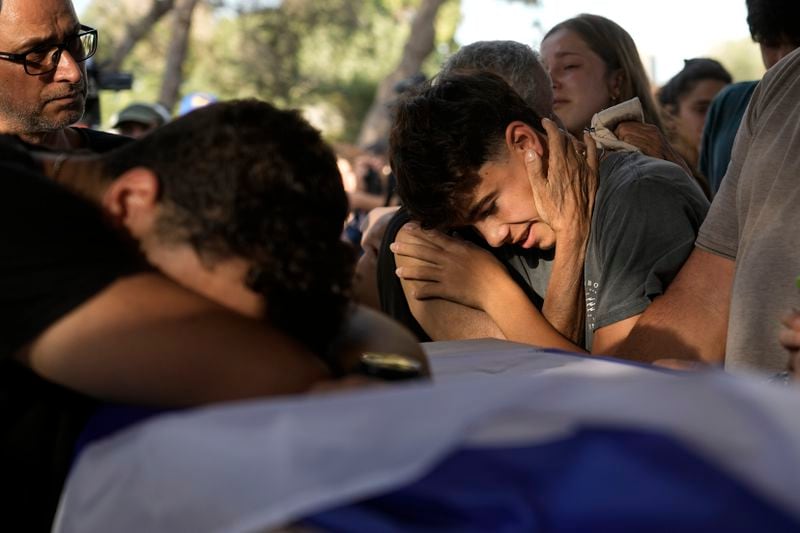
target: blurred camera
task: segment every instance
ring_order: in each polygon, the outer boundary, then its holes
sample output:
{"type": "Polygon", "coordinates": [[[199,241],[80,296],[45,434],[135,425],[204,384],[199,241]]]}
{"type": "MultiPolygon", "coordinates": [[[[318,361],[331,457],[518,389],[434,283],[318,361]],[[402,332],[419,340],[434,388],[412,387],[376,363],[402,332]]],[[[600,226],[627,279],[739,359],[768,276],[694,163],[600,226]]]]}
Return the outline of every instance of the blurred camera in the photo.
{"type": "Polygon", "coordinates": [[[105,90],[116,91],[129,90],[132,88],[134,77],[132,73],[124,72],[112,72],[103,70],[90,58],[87,62],[87,95],[84,115],[80,122],[81,125],[94,128],[99,126],[101,122],[101,114],[99,92],[105,90]]]}

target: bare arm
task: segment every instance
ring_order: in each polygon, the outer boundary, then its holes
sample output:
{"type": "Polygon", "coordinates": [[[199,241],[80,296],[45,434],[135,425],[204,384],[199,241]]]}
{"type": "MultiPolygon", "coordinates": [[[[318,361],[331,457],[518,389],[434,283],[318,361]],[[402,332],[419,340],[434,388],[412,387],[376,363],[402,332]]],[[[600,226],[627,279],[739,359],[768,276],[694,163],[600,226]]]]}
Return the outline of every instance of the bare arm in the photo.
{"type": "Polygon", "coordinates": [[[655,300],[643,313],[628,337],[616,351],[615,355],[629,359],[648,362],[666,358],[694,360],[712,364],[721,364],[724,359],[730,302],[735,264],[732,260],[695,248],[687,261],[665,294],[655,300]]]}
{"type": "MultiPolygon", "coordinates": [[[[495,320],[506,337],[510,340],[540,346],[558,348],[575,352],[586,352],[583,348],[572,342],[559,332],[533,304],[524,292],[507,274],[502,278],[496,277],[491,297],[482,304],[489,315],[495,320]]],[[[549,292],[545,301],[550,297],[549,292]]]]}
{"type": "Polygon", "coordinates": [[[380,311],[380,304],[377,269],[382,240],[386,232],[388,225],[394,214],[398,211],[400,207],[380,207],[371,210],[368,214],[365,222],[362,226],[362,235],[361,246],[363,250],[363,254],[357,263],[354,275],[353,292],[355,300],[376,310],[380,311]]]}
{"type": "Polygon", "coordinates": [[[219,306],[157,274],[141,274],[120,279],[52,325],[17,356],[43,377],[88,395],[112,401],[168,406],[187,405],[259,396],[302,392],[317,381],[326,377],[324,366],[302,346],[258,321],[242,317],[219,306]]]}
{"type": "Polygon", "coordinates": [[[779,335],[779,339],[782,345],[787,351],[789,355],[789,370],[796,381],[800,381],[800,311],[793,309],[782,318],[782,327],[779,335]]]}
{"type": "MultiPolygon", "coordinates": [[[[409,304],[412,314],[429,336],[435,341],[487,338],[507,339],[507,338],[495,322],[484,311],[472,308],[447,300],[434,298],[425,300],[410,299],[409,304]]],[[[404,292],[409,293],[404,283],[404,292]]]]}
{"type": "Polygon", "coordinates": [[[377,195],[357,190],[356,191],[348,192],[348,199],[351,209],[361,209],[367,211],[376,208],[384,206],[385,202],[385,197],[382,195],[377,195]]]}
{"type": "MultiPolygon", "coordinates": [[[[399,278],[411,312],[414,317],[431,339],[439,341],[444,340],[474,339],[487,337],[502,339],[506,338],[502,331],[487,313],[482,310],[467,306],[460,303],[440,298],[419,299],[414,296],[423,283],[416,280],[399,278]]],[[[395,255],[396,265],[400,268],[409,268],[421,263],[409,256],[395,255]]]]}
{"type": "Polygon", "coordinates": [[[365,249],[363,253],[356,264],[353,277],[353,296],[354,300],[361,304],[368,306],[376,310],[380,310],[380,299],[377,275],[377,258],[373,250],[365,249]]]}
{"type": "Polygon", "coordinates": [[[497,337],[537,345],[580,351],[581,348],[570,342],[558,333],[542,315],[495,257],[488,252],[468,242],[433,231],[424,231],[410,223],[400,231],[392,247],[398,266],[398,272],[412,310],[430,312],[430,316],[420,314],[421,318],[450,331],[458,327],[468,328],[463,335],[455,338],[476,338],[491,333],[497,337]],[[444,313],[442,307],[426,306],[431,303],[458,305],[460,314],[444,313]],[[488,323],[498,331],[483,330],[488,323]]]}
{"type": "Polygon", "coordinates": [[[542,313],[549,323],[564,337],[576,345],[582,344],[584,333],[585,307],[585,295],[583,287],[583,271],[586,247],[585,241],[574,243],[565,241],[559,241],[553,262],[552,271],[542,309],[542,313]]]}
{"type": "MultiPolygon", "coordinates": [[[[413,247],[410,243],[412,232],[404,228],[399,234],[395,246],[397,265],[406,265],[400,272],[410,306],[419,313],[442,313],[427,317],[430,321],[440,320],[442,328],[452,330],[454,318],[443,310],[428,305],[432,303],[458,305],[463,309],[479,313],[497,327],[503,338],[534,345],[559,348],[575,352],[586,352],[583,348],[563,336],[533,304],[525,293],[489,253],[473,245],[433,234],[428,246],[413,247]],[[413,258],[402,254],[424,256],[428,261],[413,258]],[[445,247],[440,251],[434,250],[436,245],[445,247]]],[[[634,326],[640,315],[636,315],[598,329],[594,334],[592,353],[609,354],[625,338],[634,326]]],[[[460,338],[474,338],[478,335],[468,335],[460,338]]],[[[464,327],[478,328],[473,323],[464,327]]],[[[582,298],[578,305],[583,306],[582,298]]]]}
{"type": "Polygon", "coordinates": [[[600,328],[594,331],[592,346],[592,354],[614,354],[618,347],[627,337],[642,315],[638,314],[600,328]]]}

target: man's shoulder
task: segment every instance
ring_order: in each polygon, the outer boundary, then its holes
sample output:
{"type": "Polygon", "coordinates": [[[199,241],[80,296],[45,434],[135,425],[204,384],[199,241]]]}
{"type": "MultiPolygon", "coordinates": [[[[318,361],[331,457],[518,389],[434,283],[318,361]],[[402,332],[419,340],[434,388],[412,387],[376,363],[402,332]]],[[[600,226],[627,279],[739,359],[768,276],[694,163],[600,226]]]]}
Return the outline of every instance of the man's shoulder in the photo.
{"type": "Polygon", "coordinates": [[[105,132],[88,128],[71,128],[80,135],[83,142],[83,148],[87,149],[95,153],[105,153],[127,144],[134,140],[129,137],[105,132]]]}
{"type": "Polygon", "coordinates": [[[759,82],[756,80],[733,83],[722,89],[712,102],[712,107],[725,109],[730,108],[737,108],[743,105],[746,106],[750,99],[752,94],[759,82]]]}
{"type": "Polygon", "coordinates": [[[600,188],[613,190],[626,189],[633,186],[640,186],[665,184],[669,186],[678,185],[693,184],[693,178],[686,173],[684,169],[669,161],[648,156],[640,152],[614,152],[608,155],[600,167],[600,188]]]}
{"type": "Polygon", "coordinates": [[[766,72],[751,98],[748,116],[745,120],[749,127],[755,127],[763,121],[771,126],[781,125],[787,122],[787,117],[796,117],[798,113],[797,99],[800,94],[800,47],[783,58],[766,72]]]}
{"type": "Polygon", "coordinates": [[[650,213],[660,211],[683,211],[687,207],[704,216],[708,208],[708,201],[698,184],[679,166],[671,162],[647,156],[638,152],[619,152],[611,154],[602,164],[596,211],[600,212],[602,216],[608,213],[624,212],[629,216],[635,212],[650,213]]]}
{"type": "Polygon", "coordinates": [[[784,85],[794,85],[798,84],[797,75],[800,70],[800,46],[784,57],[769,69],[767,71],[762,79],[761,84],[766,87],[775,86],[780,87],[784,85]]]}
{"type": "Polygon", "coordinates": [[[385,233],[384,241],[388,241],[387,246],[393,242],[397,234],[405,224],[411,221],[411,217],[407,210],[402,206],[391,218],[387,225],[385,233]]]}

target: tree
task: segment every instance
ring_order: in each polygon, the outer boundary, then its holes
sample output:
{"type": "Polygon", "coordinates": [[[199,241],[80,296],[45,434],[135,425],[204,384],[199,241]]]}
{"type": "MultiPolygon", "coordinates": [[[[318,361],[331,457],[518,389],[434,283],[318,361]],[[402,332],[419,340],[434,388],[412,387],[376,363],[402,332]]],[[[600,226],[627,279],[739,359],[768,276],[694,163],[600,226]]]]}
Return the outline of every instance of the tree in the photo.
{"type": "Polygon", "coordinates": [[[390,104],[397,96],[395,88],[400,81],[407,79],[421,71],[422,64],[434,49],[435,35],[435,19],[440,8],[446,0],[421,0],[420,6],[416,12],[411,23],[411,30],[403,50],[402,56],[397,68],[382,81],[378,87],[374,101],[363,123],[357,143],[363,146],[387,138],[391,122],[390,104]]]}
{"type": "MultiPolygon", "coordinates": [[[[178,95],[194,91],[209,91],[223,99],[255,97],[271,101],[281,106],[315,110],[308,118],[323,117],[316,125],[323,127],[329,139],[353,142],[358,136],[364,116],[374,100],[377,86],[400,62],[410,32],[409,17],[420,4],[420,0],[286,0],[276,6],[275,2],[235,0],[199,0],[195,6],[178,95]]],[[[100,95],[105,116],[135,100],[156,101],[164,90],[163,74],[176,72],[174,67],[166,68],[166,61],[175,33],[171,26],[175,20],[166,14],[161,16],[150,31],[140,38],[121,63],[119,68],[135,73],[134,90],[117,93],[104,92],[100,95]]],[[[102,37],[97,59],[99,65],[107,64],[129,38],[130,28],[119,24],[119,20],[143,21],[154,8],[152,0],[94,0],[82,18],[100,29],[102,37]]],[[[443,59],[455,49],[454,34],[460,17],[459,0],[448,0],[438,14],[433,51],[421,68],[425,73],[434,74],[443,59]]]]}
{"type": "Polygon", "coordinates": [[[179,93],[183,77],[183,70],[188,51],[191,26],[193,13],[200,0],[176,0],[173,15],[171,38],[167,53],[166,62],[159,101],[166,109],[172,110],[179,97],[179,93]]]}
{"type": "Polygon", "coordinates": [[[113,71],[120,71],[123,62],[139,41],[148,35],[148,34],[161,18],[169,12],[174,6],[174,0],[153,0],[150,9],[143,15],[134,22],[127,24],[124,35],[119,40],[109,58],[101,66],[104,70],[113,71]]]}
{"type": "MultiPolygon", "coordinates": [[[[273,8],[241,11],[235,16],[219,22],[214,40],[204,45],[205,52],[198,57],[186,87],[214,87],[218,94],[235,97],[255,96],[270,100],[280,105],[314,110],[309,119],[324,118],[314,124],[324,129],[329,138],[351,142],[357,138],[364,117],[375,96],[376,86],[400,60],[409,34],[409,20],[420,0],[329,0],[325,2],[294,0],[273,8]],[[205,77],[213,71],[213,80],[205,77]]],[[[453,38],[460,14],[458,1],[448,0],[446,9],[441,11],[432,63],[421,68],[431,72],[436,70],[442,57],[454,49],[453,38]]]]}
{"type": "MultiPolygon", "coordinates": [[[[421,72],[423,64],[435,49],[437,38],[437,28],[436,19],[447,0],[421,0],[418,8],[411,23],[411,29],[406,41],[401,58],[397,66],[379,85],[373,102],[362,125],[358,138],[358,145],[367,146],[377,141],[385,140],[388,136],[391,125],[391,105],[398,95],[396,89],[399,83],[421,72]]],[[[506,0],[533,5],[538,4],[538,0],[506,0]]],[[[456,29],[454,25],[449,31],[449,40],[452,41],[452,37],[456,29]]]]}

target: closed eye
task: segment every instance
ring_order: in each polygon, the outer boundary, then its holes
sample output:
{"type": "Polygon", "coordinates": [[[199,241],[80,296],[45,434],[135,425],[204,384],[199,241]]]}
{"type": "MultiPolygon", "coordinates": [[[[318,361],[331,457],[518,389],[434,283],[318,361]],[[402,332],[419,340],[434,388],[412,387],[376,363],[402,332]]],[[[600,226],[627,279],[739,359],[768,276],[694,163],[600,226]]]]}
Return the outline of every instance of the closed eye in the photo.
{"type": "Polygon", "coordinates": [[[484,220],[490,216],[496,213],[497,209],[497,203],[494,199],[487,207],[478,214],[478,220],[484,220]]]}

